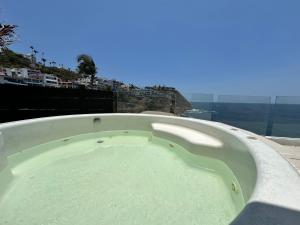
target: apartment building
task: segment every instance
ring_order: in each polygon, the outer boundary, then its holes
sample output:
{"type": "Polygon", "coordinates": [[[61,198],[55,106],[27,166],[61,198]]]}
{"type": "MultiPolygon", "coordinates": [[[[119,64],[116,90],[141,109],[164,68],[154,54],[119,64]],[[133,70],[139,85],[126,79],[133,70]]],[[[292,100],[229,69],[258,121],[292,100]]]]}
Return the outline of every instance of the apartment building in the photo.
{"type": "Polygon", "coordinates": [[[43,74],[43,85],[47,87],[59,87],[59,82],[58,77],[52,74],[43,74]]]}

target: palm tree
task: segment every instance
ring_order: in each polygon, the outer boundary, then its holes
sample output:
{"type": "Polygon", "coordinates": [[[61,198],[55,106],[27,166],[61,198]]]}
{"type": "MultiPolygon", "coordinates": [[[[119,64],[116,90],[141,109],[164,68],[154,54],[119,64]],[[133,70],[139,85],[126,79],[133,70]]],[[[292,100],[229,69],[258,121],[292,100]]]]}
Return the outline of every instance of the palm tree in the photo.
{"type": "Polygon", "coordinates": [[[49,62],[50,66],[54,67],[56,63],[55,61],[51,61],[49,62]]]}
{"type": "Polygon", "coordinates": [[[43,61],[43,65],[44,67],[47,60],[45,58],[41,58],[42,63],[43,61]]]}
{"type": "Polygon", "coordinates": [[[32,46],[30,46],[31,51],[32,49],[32,54],[34,54],[34,47],[32,46]]]}
{"type": "Polygon", "coordinates": [[[78,71],[80,74],[84,74],[92,76],[91,77],[91,86],[93,86],[94,81],[96,73],[97,73],[97,69],[95,64],[91,56],[84,54],[82,54],[77,57],[78,67],[78,71]]]}
{"type": "Polygon", "coordinates": [[[39,52],[32,46],[30,46],[30,48],[32,52],[31,54],[35,57],[37,56],[35,55],[39,52]]]}
{"type": "Polygon", "coordinates": [[[39,52],[32,46],[28,47],[31,49],[31,60],[34,67],[36,63],[36,54],[39,52]]]}
{"type": "Polygon", "coordinates": [[[43,66],[45,66],[46,61],[47,61],[45,57],[44,56],[44,52],[42,52],[42,56],[41,61],[43,62],[43,66]]]}
{"type": "Polygon", "coordinates": [[[1,24],[0,22],[0,52],[6,49],[8,45],[12,44],[16,39],[16,33],[15,31],[17,27],[16,25],[5,24],[1,24]]]}

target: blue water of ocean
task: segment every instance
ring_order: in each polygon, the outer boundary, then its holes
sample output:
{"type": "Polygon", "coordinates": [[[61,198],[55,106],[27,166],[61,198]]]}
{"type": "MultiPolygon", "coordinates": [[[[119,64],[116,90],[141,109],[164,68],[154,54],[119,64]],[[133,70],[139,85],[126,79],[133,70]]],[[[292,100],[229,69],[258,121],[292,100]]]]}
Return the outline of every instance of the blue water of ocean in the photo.
{"type": "Polygon", "coordinates": [[[189,117],[220,122],[250,131],[261,135],[289,137],[300,137],[300,104],[275,104],[253,103],[229,103],[207,102],[191,102],[193,109],[185,112],[184,116],[189,117]]]}

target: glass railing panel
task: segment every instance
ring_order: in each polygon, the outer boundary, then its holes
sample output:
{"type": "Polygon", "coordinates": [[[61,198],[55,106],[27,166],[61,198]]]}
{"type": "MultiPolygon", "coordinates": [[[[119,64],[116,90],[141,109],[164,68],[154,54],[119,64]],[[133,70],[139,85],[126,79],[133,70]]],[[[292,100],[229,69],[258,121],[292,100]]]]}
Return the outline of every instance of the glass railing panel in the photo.
{"type": "Polygon", "coordinates": [[[192,93],[190,97],[189,96],[189,100],[192,106],[192,109],[185,112],[183,116],[188,117],[199,119],[210,120],[212,119],[214,94],[212,94],[192,93]]]}
{"type": "Polygon", "coordinates": [[[272,120],[273,122],[271,135],[273,136],[294,137],[300,137],[300,96],[277,96],[275,102],[275,104],[273,110],[272,120]]]}
{"type": "Polygon", "coordinates": [[[258,134],[265,135],[268,127],[269,116],[271,107],[271,97],[265,96],[249,96],[227,95],[218,95],[218,101],[214,105],[214,111],[213,115],[212,120],[220,122],[251,131],[258,134]]]}
{"type": "Polygon", "coordinates": [[[219,95],[217,99],[217,102],[220,103],[237,103],[254,104],[270,104],[271,102],[271,97],[269,96],[251,96],[233,95],[219,95]]]}

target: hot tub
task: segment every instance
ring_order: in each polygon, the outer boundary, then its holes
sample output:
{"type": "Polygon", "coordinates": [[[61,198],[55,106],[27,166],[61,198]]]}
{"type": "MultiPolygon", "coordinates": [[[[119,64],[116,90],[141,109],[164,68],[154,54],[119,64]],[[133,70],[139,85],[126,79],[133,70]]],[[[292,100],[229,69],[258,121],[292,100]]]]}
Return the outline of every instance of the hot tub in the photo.
{"type": "Polygon", "coordinates": [[[168,116],[139,114],[90,114],[43,118],[0,124],[0,224],[15,225],[52,224],[59,225],[76,224],[80,225],[119,224],[199,224],[203,225],[246,224],[279,225],[300,223],[300,179],[295,169],[259,137],[252,133],[219,123],[214,122],[168,116]]]}

